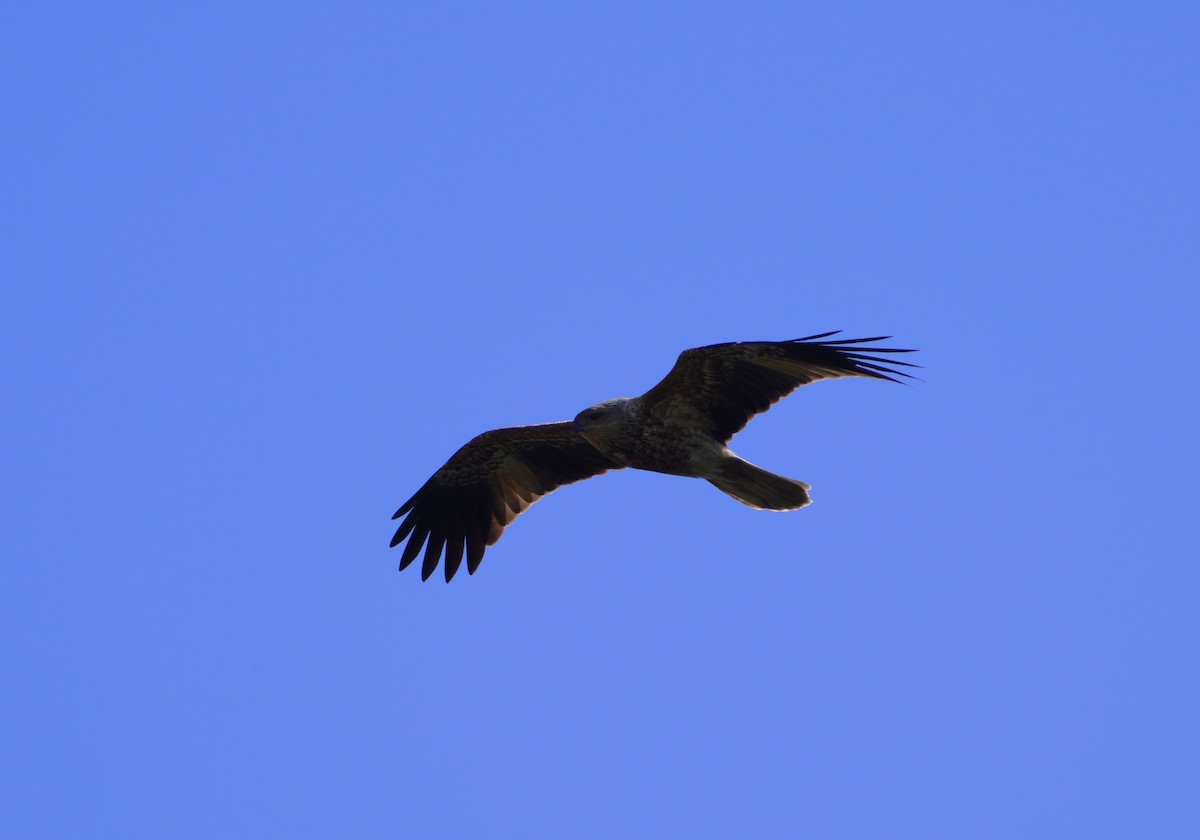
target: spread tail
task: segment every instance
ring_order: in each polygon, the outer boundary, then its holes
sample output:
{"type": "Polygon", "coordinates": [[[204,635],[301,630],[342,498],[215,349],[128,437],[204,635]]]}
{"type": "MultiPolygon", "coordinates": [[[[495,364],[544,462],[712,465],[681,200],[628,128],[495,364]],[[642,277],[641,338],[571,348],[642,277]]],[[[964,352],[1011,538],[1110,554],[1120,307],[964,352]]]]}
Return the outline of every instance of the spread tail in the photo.
{"type": "Polygon", "coordinates": [[[771,473],[735,456],[724,460],[720,476],[706,478],[710,483],[740,502],[756,509],[783,510],[793,510],[806,506],[811,501],[807,491],[811,488],[808,484],[771,473]]]}

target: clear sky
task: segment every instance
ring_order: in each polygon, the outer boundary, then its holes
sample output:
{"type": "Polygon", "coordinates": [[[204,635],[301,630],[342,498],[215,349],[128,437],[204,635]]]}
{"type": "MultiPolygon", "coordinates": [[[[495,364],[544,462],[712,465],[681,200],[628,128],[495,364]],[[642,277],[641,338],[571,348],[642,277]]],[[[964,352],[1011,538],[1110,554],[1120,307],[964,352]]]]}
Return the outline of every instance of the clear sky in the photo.
{"type": "Polygon", "coordinates": [[[5,837],[1107,838],[1200,836],[1196,338],[1200,257],[1200,13],[1194,3],[519,3],[9,4],[0,23],[4,413],[4,583],[0,591],[5,837]],[[785,339],[835,328],[920,349],[921,381],[907,387],[851,379],[808,386],[754,421],[732,444],[747,459],[813,485],[814,505],[794,514],[751,511],[703,482],[625,470],[551,494],[511,527],[474,576],[421,584],[417,568],[397,573],[390,514],[465,441],[490,427],[568,419],[588,404],[649,389],[687,347],[729,340],[785,339]]]}

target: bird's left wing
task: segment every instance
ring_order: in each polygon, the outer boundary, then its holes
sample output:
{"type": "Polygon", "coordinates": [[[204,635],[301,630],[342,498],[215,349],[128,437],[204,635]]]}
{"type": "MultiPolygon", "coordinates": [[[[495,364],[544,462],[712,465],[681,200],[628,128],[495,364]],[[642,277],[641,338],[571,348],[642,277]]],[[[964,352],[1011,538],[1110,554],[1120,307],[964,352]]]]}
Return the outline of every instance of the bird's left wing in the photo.
{"type": "Polygon", "coordinates": [[[448,583],[461,565],[465,549],[469,574],[475,574],[486,548],[498,541],[505,527],[534,502],[559,487],[621,467],[573,431],[569,422],[494,429],[478,436],[459,449],[394,515],[393,520],[407,514],[391,541],[393,547],[408,538],[399,566],[402,571],[412,562],[428,539],[422,566],[423,581],[434,572],[445,547],[445,578],[448,583]]]}
{"type": "Polygon", "coordinates": [[[913,350],[882,347],[872,344],[887,337],[827,340],[838,332],[830,332],[782,342],[737,342],[713,345],[685,350],[665,378],[639,399],[647,406],[683,417],[725,443],[756,414],[766,411],[771,405],[800,386],[822,379],[857,376],[894,381],[911,376],[896,367],[917,367],[912,364],[871,354],[909,353],[913,350]]]}

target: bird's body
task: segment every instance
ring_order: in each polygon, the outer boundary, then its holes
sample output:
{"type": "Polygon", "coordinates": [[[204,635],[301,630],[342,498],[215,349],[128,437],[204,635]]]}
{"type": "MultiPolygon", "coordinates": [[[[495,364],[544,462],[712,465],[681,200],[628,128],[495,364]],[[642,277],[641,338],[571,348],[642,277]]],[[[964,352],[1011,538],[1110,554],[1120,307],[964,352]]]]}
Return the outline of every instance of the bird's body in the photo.
{"type": "MultiPolygon", "coordinates": [[[[834,332],[791,341],[727,343],[683,351],[668,377],[640,397],[608,400],[580,412],[574,421],[497,429],[481,434],[460,449],[392,518],[408,514],[392,540],[393,547],[409,537],[399,565],[402,570],[426,547],[421,576],[426,580],[435,570],[445,547],[445,580],[451,580],[466,553],[469,573],[475,573],[486,547],[497,542],[505,526],[541,496],[565,484],[624,467],[705,479],[742,503],[759,509],[790,510],[809,504],[809,485],[768,472],[738,457],[727,448],[727,441],[753,417],[799,386],[819,379],[854,376],[891,380],[908,375],[884,364],[889,360],[863,354],[852,346],[880,338],[822,341],[834,332]]],[[[871,346],[874,353],[912,352],[871,346]]]]}
{"type": "Polygon", "coordinates": [[[644,405],[640,399],[623,398],[606,402],[582,412],[573,423],[573,428],[598,450],[622,466],[675,475],[700,477],[704,472],[716,469],[725,447],[710,434],[698,427],[644,405]]]}

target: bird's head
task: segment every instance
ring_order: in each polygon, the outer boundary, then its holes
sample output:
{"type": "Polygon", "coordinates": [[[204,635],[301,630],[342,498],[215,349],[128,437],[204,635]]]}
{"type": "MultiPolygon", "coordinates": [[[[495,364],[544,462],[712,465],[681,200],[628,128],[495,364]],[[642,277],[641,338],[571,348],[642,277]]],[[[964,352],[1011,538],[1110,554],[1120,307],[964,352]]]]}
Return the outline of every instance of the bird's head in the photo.
{"type": "Polygon", "coordinates": [[[592,436],[602,436],[620,427],[625,415],[625,404],[629,401],[623,398],[619,398],[606,401],[585,409],[576,416],[573,422],[573,430],[591,441],[592,436]]]}

